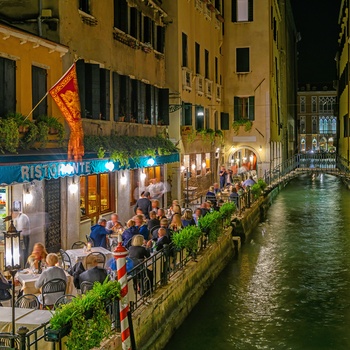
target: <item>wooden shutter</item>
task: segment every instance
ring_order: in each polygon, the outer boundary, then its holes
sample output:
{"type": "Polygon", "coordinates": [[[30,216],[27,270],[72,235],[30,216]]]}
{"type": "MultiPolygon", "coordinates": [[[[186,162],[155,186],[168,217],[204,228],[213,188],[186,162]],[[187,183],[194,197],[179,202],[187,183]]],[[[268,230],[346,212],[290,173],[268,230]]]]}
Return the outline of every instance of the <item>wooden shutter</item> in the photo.
{"type": "Polygon", "coordinates": [[[146,118],[150,121],[151,125],[153,123],[152,116],[152,102],[151,85],[149,84],[145,84],[145,120],[146,118]]]}
{"type": "Polygon", "coordinates": [[[157,122],[162,118],[159,115],[159,92],[157,87],[154,87],[154,117],[157,122]]]}
{"type": "Polygon", "coordinates": [[[183,121],[183,125],[192,125],[192,105],[189,103],[184,103],[183,106],[183,116],[184,114],[183,121]]]}
{"type": "Polygon", "coordinates": [[[241,119],[240,112],[240,102],[241,102],[239,97],[235,96],[234,99],[234,121],[236,121],[241,119]]]}
{"type": "Polygon", "coordinates": [[[128,33],[128,7],[127,0],[114,0],[114,27],[118,28],[126,33],[128,33]]]}
{"type": "Polygon", "coordinates": [[[120,113],[120,77],[118,73],[114,72],[113,73],[113,111],[114,121],[118,121],[120,116],[122,116],[120,113]]]}
{"type": "Polygon", "coordinates": [[[79,91],[79,95],[81,111],[81,117],[84,118],[86,117],[86,113],[85,96],[86,91],[85,88],[85,65],[84,60],[78,60],[76,63],[76,68],[78,84],[79,91]]]}
{"type": "Polygon", "coordinates": [[[248,0],[248,21],[253,21],[253,0],[248,0]]]}
{"type": "MultiPolygon", "coordinates": [[[[47,91],[46,75],[46,70],[40,67],[32,66],[32,108],[34,108],[37,104],[45,95],[47,91]]],[[[47,98],[45,98],[35,109],[33,112],[33,119],[41,115],[47,115],[47,98]]]]}
{"type": "Polygon", "coordinates": [[[16,78],[16,62],[12,60],[0,57],[0,116],[2,117],[11,112],[16,112],[16,84],[15,86],[16,78]]]}
{"type": "Polygon", "coordinates": [[[229,113],[227,113],[221,112],[220,116],[221,118],[220,122],[221,130],[229,130],[229,113]]]}
{"type": "Polygon", "coordinates": [[[138,81],[138,121],[142,123],[144,123],[146,111],[146,84],[140,81],[138,81]]]}
{"type": "Polygon", "coordinates": [[[126,117],[129,118],[130,118],[132,114],[132,81],[129,76],[125,76],[125,99],[126,117]]]}
{"type": "Polygon", "coordinates": [[[86,63],[85,65],[86,93],[85,98],[86,96],[86,118],[99,119],[100,111],[100,78],[99,65],[95,64],[86,63]]]}
{"type": "Polygon", "coordinates": [[[169,89],[159,89],[159,115],[165,125],[169,125],[169,89]]]}
{"type": "Polygon", "coordinates": [[[254,96],[250,96],[248,99],[249,108],[248,109],[248,119],[253,121],[254,119],[255,121],[255,110],[254,108],[255,98],[254,96]]]}
{"type": "Polygon", "coordinates": [[[250,70],[249,51],[249,48],[237,48],[236,51],[236,72],[241,73],[248,73],[250,70]]]}
{"type": "Polygon", "coordinates": [[[182,65],[183,67],[187,67],[188,62],[187,61],[187,35],[184,33],[182,33],[182,65]]]}
{"type": "Polygon", "coordinates": [[[131,79],[131,114],[133,119],[134,117],[137,121],[138,119],[138,102],[139,96],[138,92],[139,88],[139,81],[134,79],[131,79]]]}
{"type": "Polygon", "coordinates": [[[165,35],[165,27],[159,26],[157,26],[157,45],[156,50],[161,53],[164,53],[165,35]]]}
{"type": "Polygon", "coordinates": [[[232,16],[231,18],[232,22],[237,22],[237,0],[232,0],[231,3],[231,7],[232,11],[231,16],[232,16]]]}
{"type": "Polygon", "coordinates": [[[101,68],[100,71],[100,107],[101,119],[104,120],[110,120],[110,71],[106,69],[101,68]]]}

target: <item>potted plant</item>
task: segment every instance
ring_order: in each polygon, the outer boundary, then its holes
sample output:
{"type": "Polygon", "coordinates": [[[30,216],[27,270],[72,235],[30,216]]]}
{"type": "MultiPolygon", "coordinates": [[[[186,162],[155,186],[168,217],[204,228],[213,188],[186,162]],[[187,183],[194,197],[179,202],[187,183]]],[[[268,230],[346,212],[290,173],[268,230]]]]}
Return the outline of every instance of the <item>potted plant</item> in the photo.
{"type": "Polygon", "coordinates": [[[209,213],[199,219],[199,227],[200,227],[202,231],[206,233],[209,239],[209,242],[216,242],[218,237],[221,233],[221,228],[222,217],[220,213],[221,212],[215,211],[211,213],[209,213]]]}
{"type": "Polygon", "coordinates": [[[227,202],[229,203],[225,203],[220,207],[219,211],[224,222],[224,225],[227,226],[230,224],[231,220],[231,218],[236,209],[236,205],[232,202],[227,202]]]}
{"type": "Polygon", "coordinates": [[[186,249],[190,256],[191,254],[194,259],[196,257],[198,245],[198,241],[202,234],[201,229],[197,226],[188,226],[183,229],[179,231],[174,233],[172,237],[172,240],[177,249],[186,249]]]}
{"type": "Polygon", "coordinates": [[[90,349],[94,347],[99,347],[102,340],[110,334],[111,325],[111,321],[106,311],[106,306],[112,301],[121,298],[121,287],[119,282],[106,280],[103,284],[95,283],[93,289],[80,297],[74,298],[71,303],[63,305],[56,309],[50,321],[50,326],[45,329],[45,340],[55,342],[60,341],[64,336],[68,335],[66,345],[68,350],[79,349],[90,349]]]}
{"type": "Polygon", "coordinates": [[[50,134],[53,135],[57,135],[58,142],[61,146],[62,145],[65,135],[65,130],[63,124],[62,125],[56,117],[49,116],[43,115],[41,116],[40,116],[36,119],[36,123],[38,128],[38,140],[36,140],[40,143],[40,147],[45,147],[47,143],[50,134]]]}
{"type": "Polygon", "coordinates": [[[236,135],[237,135],[241,126],[244,126],[244,130],[247,132],[250,132],[252,128],[253,122],[247,119],[241,119],[239,120],[235,120],[232,125],[233,128],[236,135]]]}
{"type": "Polygon", "coordinates": [[[3,154],[5,150],[12,153],[16,153],[19,145],[19,139],[20,141],[18,126],[16,122],[13,118],[3,118],[5,119],[0,119],[0,150],[3,154]]]}

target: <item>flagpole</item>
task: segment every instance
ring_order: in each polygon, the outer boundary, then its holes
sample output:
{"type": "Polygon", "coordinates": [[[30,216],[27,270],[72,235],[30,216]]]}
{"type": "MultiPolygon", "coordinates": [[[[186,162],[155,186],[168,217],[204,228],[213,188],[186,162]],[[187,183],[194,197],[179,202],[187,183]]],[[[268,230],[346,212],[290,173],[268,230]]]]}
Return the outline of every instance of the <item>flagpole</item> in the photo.
{"type": "Polygon", "coordinates": [[[49,93],[50,90],[69,72],[72,67],[73,65],[74,67],[75,62],[74,62],[61,78],[49,89],[43,97],[35,106],[26,117],[24,120],[24,121],[29,117],[42,101],[46,98],[49,93]]]}
{"type": "Polygon", "coordinates": [[[47,91],[45,95],[43,97],[35,106],[26,117],[24,120],[25,121],[33,112],[38,106],[47,96],[49,92],[47,91]]]}

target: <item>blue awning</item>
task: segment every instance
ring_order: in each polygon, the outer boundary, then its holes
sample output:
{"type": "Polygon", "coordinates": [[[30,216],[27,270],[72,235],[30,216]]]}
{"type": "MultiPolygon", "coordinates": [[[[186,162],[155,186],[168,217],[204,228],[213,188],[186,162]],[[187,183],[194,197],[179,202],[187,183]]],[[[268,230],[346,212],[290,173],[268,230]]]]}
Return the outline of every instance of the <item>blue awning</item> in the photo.
{"type": "MultiPolygon", "coordinates": [[[[70,161],[50,160],[38,162],[30,161],[33,156],[19,156],[22,162],[12,163],[8,157],[6,164],[0,162],[0,185],[8,185],[18,183],[30,182],[34,180],[46,180],[69,176],[80,176],[103,173],[113,171],[117,171],[123,169],[118,162],[113,162],[108,159],[87,159],[87,157],[81,161],[70,161]],[[26,163],[25,159],[29,160],[26,163]]],[[[179,161],[179,154],[175,153],[170,155],[157,156],[153,157],[141,157],[138,159],[130,159],[128,169],[133,169],[160,165],[177,162],[179,161]]],[[[12,161],[18,157],[12,156],[12,161]]]]}

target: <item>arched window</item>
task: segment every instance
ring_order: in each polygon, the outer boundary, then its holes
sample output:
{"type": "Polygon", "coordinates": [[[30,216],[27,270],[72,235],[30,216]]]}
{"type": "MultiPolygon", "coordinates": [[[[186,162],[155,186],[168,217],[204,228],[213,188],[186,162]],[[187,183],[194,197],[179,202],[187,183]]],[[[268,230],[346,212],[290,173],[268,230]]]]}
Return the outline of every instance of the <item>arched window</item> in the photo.
{"type": "Polygon", "coordinates": [[[312,150],[315,151],[317,150],[317,140],[314,138],[312,142],[312,150]]]}
{"type": "Polygon", "coordinates": [[[324,117],[320,117],[319,122],[319,133],[323,134],[324,132],[324,117]]]}
{"type": "Polygon", "coordinates": [[[306,147],[306,143],[304,138],[302,138],[301,141],[301,152],[305,152],[306,147]]]}
{"type": "Polygon", "coordinates": [[[336,127],[337,121],[336,123],[336,118],[332,118],[331,123],[331,133],[336,134],[336,127]]]}

